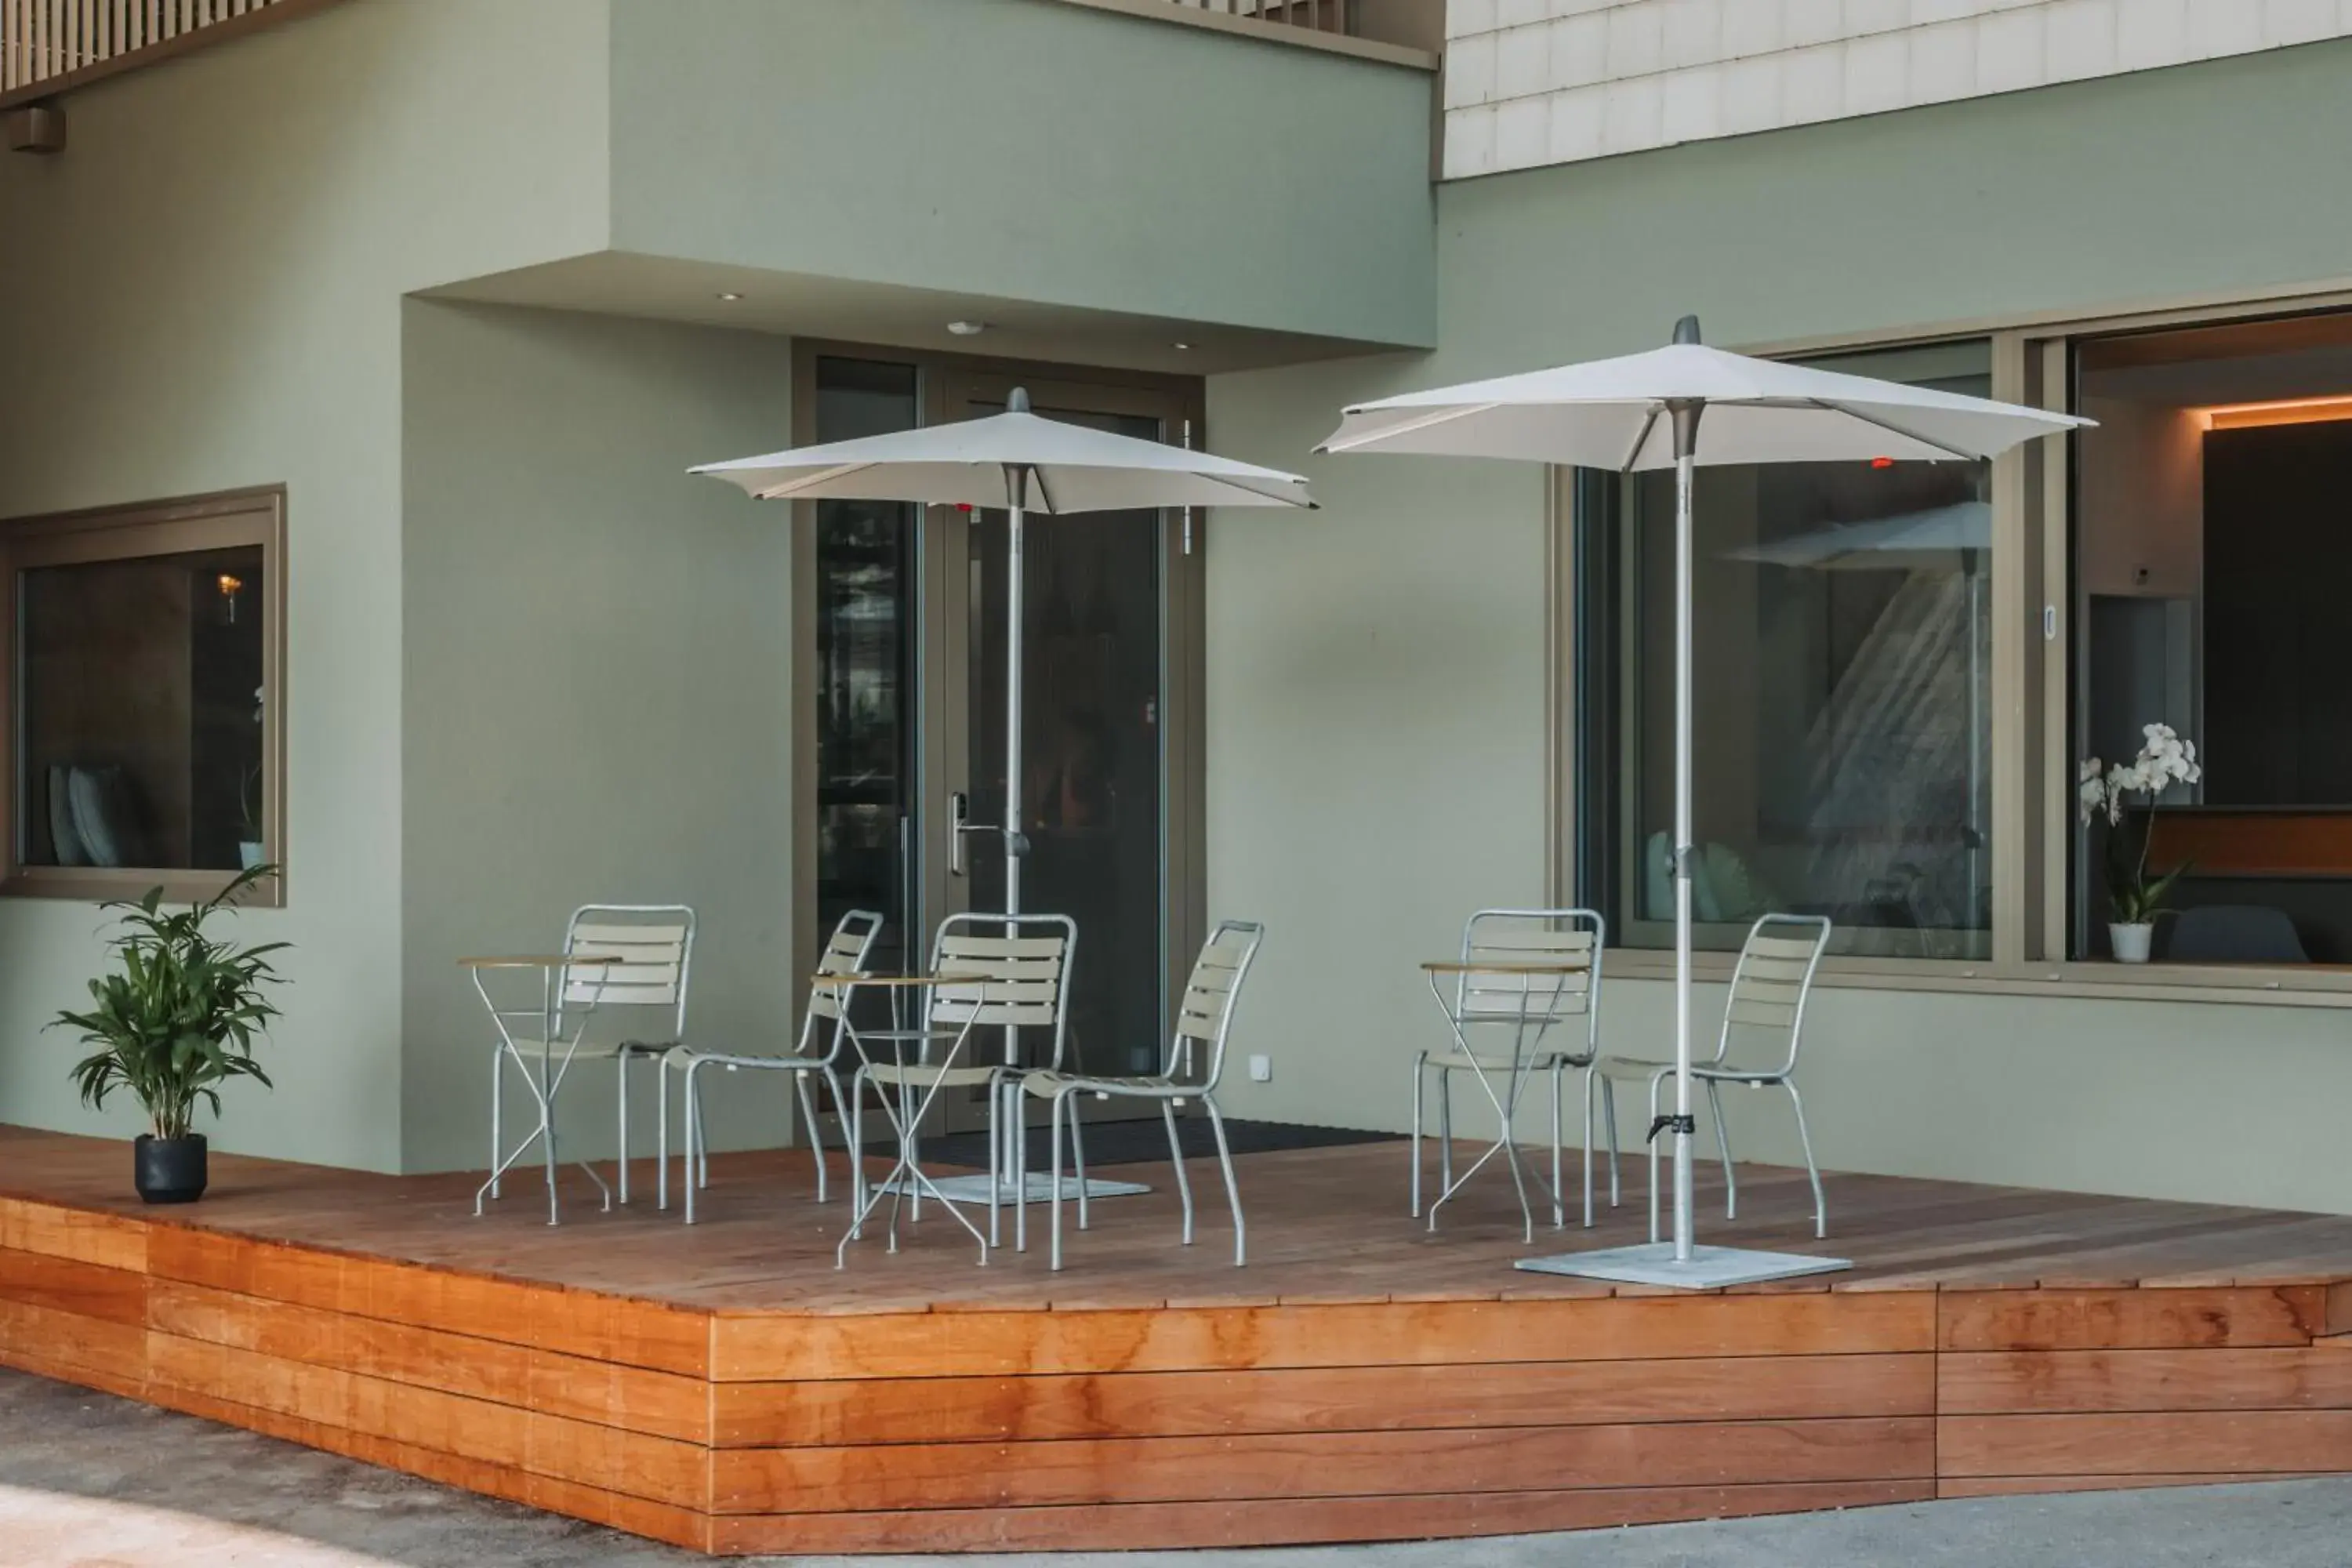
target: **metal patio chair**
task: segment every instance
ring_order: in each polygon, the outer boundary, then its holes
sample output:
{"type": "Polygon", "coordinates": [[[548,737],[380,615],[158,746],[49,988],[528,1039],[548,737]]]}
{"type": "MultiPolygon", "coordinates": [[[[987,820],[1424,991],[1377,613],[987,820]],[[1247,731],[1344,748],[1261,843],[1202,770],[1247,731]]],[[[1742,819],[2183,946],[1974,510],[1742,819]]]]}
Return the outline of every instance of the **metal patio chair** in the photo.
{"type": "MultiPolygon", "coordinates": [[[[1589,908],[1490,909],[1474,912],[1463,928],[1462,963],[1560,963],[1567,972],[1556,977],[1466,973],[1456,974],[1453,1009],[1459,1037],[1448,1049],[1420,1051],[1414,1061],[1410,1210],[1421,1217],[1424,1096],[1430,1072],[1436,1071],[1439,1099],[1440,1202],[1458,1185],[1454,1177],[1452,1090],[1454,1074],[1468,1071],[1486,1082],[1491,1074],[1549,1074],[1551,1080],[1550,1133],[1554,1224],[1565,1226],[1561,1097],[1567,1070],[1584,1072],[1583,1225],[1592,1226],[1595,1075],[1606,921],[1589,908]]],[[[1610,1144],[1610,1203],[1621,1201],[1612,1088],[1601,1079],[1610,1144]]]]}
{"type": "MultiPolygon", "coordinates": [[[[504,1076],[509,1057],[537,1047],[542,1056],[569,1047],[563,1068],[544,1087],[551,1102],[569,1067],[583,1061],[612,1060],[617,1079],[618,1201],[628,1202],[630,1142],[628,1066],[632,1060],[659,1058],[683,1044],[696,920],[692,908],[682,904],[589,904],[574,909],[568,921],[562,952],[568,957],[605,961],[598,964],[564,967],[550,1017],[555,1026],[540,1028],[537,1037],[502,1040],[494,1052],[490,1110],[493,1173],[502,1172],[504,1076]],[[584,1037],[591,1012],[598,1020],[617,1015],[636,1020],[614,1041],[593,1044],[584,1037]],[[563,1022],[566,1012],[575,1016],[568,1030],[563,1022]]],[[[588,1172],[610,1205],[614,1194],[592,1169],[588,1172]]],[[[493,1199],[500,1194],[497,1173],[485,1186],[493,1199]]]]}
{"type": "MultiPolygon", "coordinates": [[[[985,985],[936,985],[924,992],[922,1017],[915,1025],[856,1030],[866,1050],[887,1046],[897,1060],[860,1065],[851,1081],[849,1149],[856,1214],[866,1207],[863,1163],[863,1089],[868,1083],[897,1098],[909,1141],[918,1136],[911,1119],[916,1103],[935,1089],[983,1088],[989,1101],[989,1246],[999,1245],[1003,1185],[1014,1163],[1008,1150],[1024,1140],[1015,1084],[1031,1070],[1059,1070],[1066,1048],[1069,975],[1077,937],[1076,921],[1063,914],[967,913],[946,916],[936,931],[928,972],[934,976],[967,976],[985,985]],[[994,1063],[933,1064],[929,1054],[981,1028],[1003,1030],[1003,1058],[994,1063]],[[1049,1030],[1051,1044],[1041,1069],[1019,1061],[1018,1032],[1026,1029],[1049,1030]]],[[[1071,1132],[1074,1156],[1083,1184],[1083,1153],[1075,1124],[1071,1132]]],[[[911,1217],[920,1218],[920,1193],[911,1193],[911,1217]]],[[[970,1048],[978,1055],[984,1047],[976,1039],[970,1048]]]]}
{"type": "Polygon", "coordinates": [[[854,909],[842,915],[820,955],[797,1043],[783,1053],[732,1053],[684,1047],[664,1053],[657,1154],[661,1172],[659,1203],[666,1208],[668,1154],[667,1073],[679,1072],[684,1107],[684,1154],[680,1174],[685,1224],[696,1223],[696,1190],[708,1185],[708,1152],[699,1075],[703,1069],[779,1071],[792,1074],[815,1165],[817,1202],[827,1201],[828,1177],[813,1077],[821,1078],[831,1090],[834,1107],[846,1125],[846,1102],[839,1070],[845,1053],[841,1021],[844,992],[824,983],[823,977],[863,973],[871,950],[884,925],[883,914],[854,909]]]}
{"type": "MultiPolygon", "coordinates": [[[[1693,1079],[1705,1086],[1727,1187],[1727,1219],[1737,1218],[1736,1174],[1719,1093],[1722,1084],[1783,1087],[1790,1097],[1813,1195],[1816,1237],[1826,1237],[1825,1198],[1795,1078],[1804,1015],[1818,966],[1831,938],[1833,925],[1826,917],[1771,913],[1755,921],[1741,949],[1732,976],[1724,1020],[1713,1055],[1693,1064],[1693,1079]],[[1784,1042],[1754,1067],[1733,1061],[1733,1046],[1758,1037],[1784,1042]]],[[[1651,1128],[1657,1126],[1661,1087],[1675,1075],[1674,1063],[1622,1057],[1604,1057],[1595,1070],[1606,1077],[1646,1078],[1650,1085],[1651,1128]]],[[[1651,1240],[1657,1241],[1661,1234],[1658,1138],[1649,1138],[1651,1240]]]]}
{"type": "MultiPolygon", "coordinates": [[[[1061,1130],[1066,1117],[1075,1129],[1076,1096],[1156,1100],[1167,1130],[1182,1210],[1181,1244],[1191,1246],[1194,1236],[1194,1207],[1174,1111],[1196,1098],[1209,1115],[1234,1226],[1234,1264],[1245,1264],[1245,1225],[1227,1137],[1214,1092],[1222,1073],[1233,1015],[1242,986],[1264,937],[1264,927],[1252,921],[1222,921],[1202,948],[1186,984],[1160,1072],[1147,1076],[1099,1077],[1048,1071],[1030,1073],[1019,1082],[1022,1093],[1050,1101],[1051,1269],[1061,1268],[1061,1130]],[[1205,1062],[1195,1061],[1195,1043],[1204,1047],[1205,1062]]],[[[1026,1239],[1020,1216],[1026,1205],[1025,1137],[1015,1144],[1016,1245],[1026,1239]]]]}

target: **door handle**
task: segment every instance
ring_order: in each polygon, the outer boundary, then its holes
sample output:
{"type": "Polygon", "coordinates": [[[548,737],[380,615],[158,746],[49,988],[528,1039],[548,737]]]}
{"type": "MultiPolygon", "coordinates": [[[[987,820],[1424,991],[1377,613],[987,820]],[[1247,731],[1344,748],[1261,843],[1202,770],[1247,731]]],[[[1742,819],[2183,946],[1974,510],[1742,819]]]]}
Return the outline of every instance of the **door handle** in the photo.
{"type": "Polygon", "coordinates": [[[969,875],[966,836],[976,833],[993,833],[1001,830],[991,825],[975,824],[970,821],[971,805],[968,792],[955,791],[950,795],[950,811],[951,826],[950,871],[956,878],[969,875]]]}

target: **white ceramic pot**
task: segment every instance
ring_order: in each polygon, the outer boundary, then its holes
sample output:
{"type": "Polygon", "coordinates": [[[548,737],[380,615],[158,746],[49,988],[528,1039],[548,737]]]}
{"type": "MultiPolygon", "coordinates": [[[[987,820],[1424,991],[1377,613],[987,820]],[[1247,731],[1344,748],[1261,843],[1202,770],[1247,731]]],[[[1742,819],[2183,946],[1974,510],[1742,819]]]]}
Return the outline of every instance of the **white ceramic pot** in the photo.
{"type": "Polygon", "coordinates": [[[2145,963],[2149,961],[2154,927],[2152,923],[2111,923],[2109,929],[2113,956],[2116,962],[2126,963],[2145,963]]]}

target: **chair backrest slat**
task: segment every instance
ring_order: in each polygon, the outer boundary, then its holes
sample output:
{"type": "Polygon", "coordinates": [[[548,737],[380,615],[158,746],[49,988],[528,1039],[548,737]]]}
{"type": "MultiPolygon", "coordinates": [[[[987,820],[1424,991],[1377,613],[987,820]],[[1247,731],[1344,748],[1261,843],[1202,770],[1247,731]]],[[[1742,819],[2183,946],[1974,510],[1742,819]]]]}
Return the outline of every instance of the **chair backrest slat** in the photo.
{"type": "Polygon", "coordinates": [[[609,963],[568,965],[563,972],[562,999],[564,1005],[586,1007],[599,1013],[614,1008],[666,1009],[671,1016],[663,1027],[632,1030],[649,1043],[673,1043],[683,1039],[696,921],[692,908],[679,904],[659,905],[584,905],[574,910],[567,924],[564,950],[569,956],[615,960],[609,963]]]}
{"type": "Polygon", "coordinates": [[[934,1026],[1051,1029],[1052,1040],[1046,1066],[1060,1068],[1066,1040],[1067,980],[1076,942],[1076,925],[1067,916],[964,913],[943,919],[934,939],[930,968],[933,974],[978,977],[984,984],[941,984],[929,993],[927,1016],[934,1026]]]}
{"type": "Polygon", "coordinates": [[[1598,911],[1579,908],[1490,909],[1475,911],[1465,924],[1460,956],[1464,963],[1558,966],[1545,973],[1521,974],[1475,970],[1455,979],[1455,1013],[1465,1025],[1534,1026],[1523,1047],[1532,1049],[1553,1026],[1582,1019],[1581,1040],[1563,1038],[1545,1042],[1542,1047],[1581,1055],[1597,1048],[1600,995],[1607,922],[1598,911]]]}
{"type": "Polygon", "coordinates": [[[1172,1076],[1190,1066],[1192,1041],[1202,1042],[1208,1058],[1199,1081],[1202,1090],[1213,1090],[1221,1077],[1227,1042],[1241,989],[1265,933],[1262,924],[1227,920],[1218,924],[1200,951],[1179,1001],[1167,1072],[1172,1076]]]}
{"type": "Polygon", "coordinates": [[[1801,1042],[1804,1013],[1817,970],[1832,934],[1832,922],[1824,917],[1766,914],[1753,924],[1735,966],[1715,1061],[1723,1064],[1730,1059],[1735,1030],[1786,1035],[1785,1049],[1778,1062],[1746,1068],[1785,1076],[1794,1070],[1801,1042]]]}
{"type": "MultiPolygon", "coordinates": [[[[884,916],[872,910],[852,910],[842,915],[818,959],[818,975],[845,975],[864,973],[870,951],[884,927],[884,916]]],[[[843,1016],[845,989],[827,985],[813,977],[800,1049],[805,1055],[814,1046],[814,1031],[819,1020],[837,1023],[843,1016]]],[[[836,1031],[835,1048],[840,1044],[836,1031]]]]}

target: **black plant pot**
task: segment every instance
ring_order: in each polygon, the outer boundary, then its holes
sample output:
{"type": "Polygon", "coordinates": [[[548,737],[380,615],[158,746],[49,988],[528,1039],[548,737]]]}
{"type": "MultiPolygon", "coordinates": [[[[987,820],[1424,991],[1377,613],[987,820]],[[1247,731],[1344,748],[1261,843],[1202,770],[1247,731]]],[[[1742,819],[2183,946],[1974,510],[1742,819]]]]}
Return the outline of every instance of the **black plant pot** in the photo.
{"type": "Polygon", "coordinates": [[[201,1197],[207,1184],[207,1144],[204,1135],[194,1134],[166,1140],[142,1133],[135,1141],[135,1186],[141,1198],[149,1204],[191,1203],[201,1197]]]}

